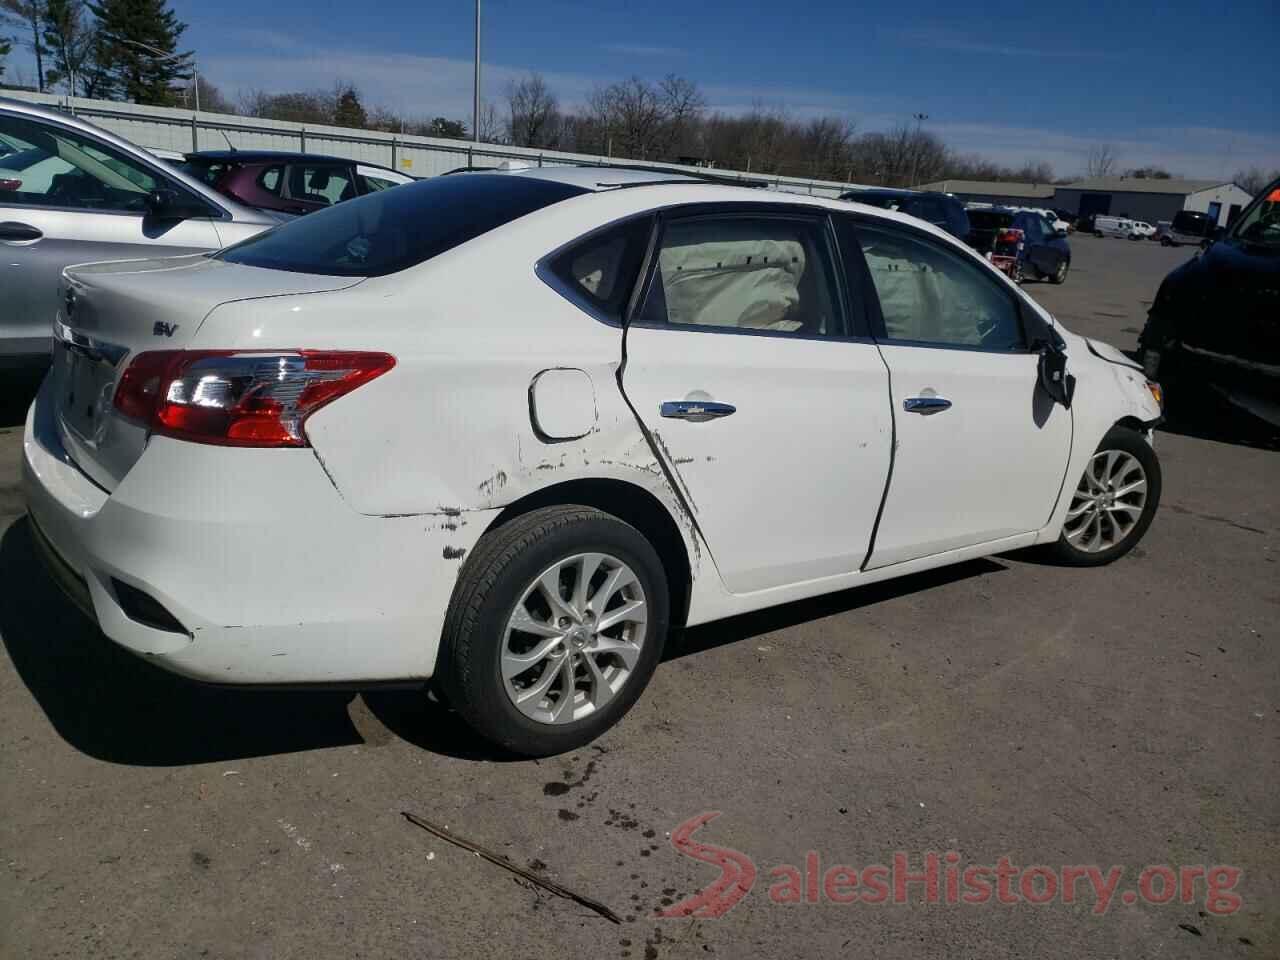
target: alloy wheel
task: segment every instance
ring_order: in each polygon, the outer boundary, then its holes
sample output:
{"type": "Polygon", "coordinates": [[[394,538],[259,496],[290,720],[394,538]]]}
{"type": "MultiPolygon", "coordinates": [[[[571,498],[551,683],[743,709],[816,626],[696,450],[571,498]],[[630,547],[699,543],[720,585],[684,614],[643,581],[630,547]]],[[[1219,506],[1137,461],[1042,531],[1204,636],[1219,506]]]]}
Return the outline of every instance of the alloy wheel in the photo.
{"type": "Polygon", "coordinates": [[[1122,450],[1104,450],[1094,455],[1083,475],[1067,512],[1063,530],[1066,541],[1083,552],[1096,553],[1116,547],[1130,535],[1138,524],[1147,501],[1148,487],[1146,472],[1136,457],[1122,450]]]}
{"type": "Polygon", "coordinates": [[[580,553],[556,562],[528,584],[508,619],[500,659],[503,686],[512,703],[524,715],[543,724],[564,724],[586,717],[608,703],[628,681],[637,664],[645,640],[648,614],[645,594],[639,578],[627,564],[606,553],[580,553]]]}

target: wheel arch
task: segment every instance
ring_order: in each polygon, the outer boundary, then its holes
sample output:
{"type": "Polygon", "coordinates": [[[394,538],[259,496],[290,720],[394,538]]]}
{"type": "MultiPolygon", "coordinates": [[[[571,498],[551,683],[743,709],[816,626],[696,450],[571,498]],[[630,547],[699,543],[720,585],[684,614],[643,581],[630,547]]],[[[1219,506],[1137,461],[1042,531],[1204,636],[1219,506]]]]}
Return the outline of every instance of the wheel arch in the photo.
{"type": "Polygon", "coordinates": [[[641,486],[622,480],[603,478],[579,478],[547,486],[506,505],[485,530],[485,535],[520,516],[540,508],[574,504],[593,507],[615,516],[634,527],[653,545],[667,572],[672,626],[681,626],[686,622],[692,591],[692,569],[688,549],[675,519],[667,508],[653,493],[641,486]]]}

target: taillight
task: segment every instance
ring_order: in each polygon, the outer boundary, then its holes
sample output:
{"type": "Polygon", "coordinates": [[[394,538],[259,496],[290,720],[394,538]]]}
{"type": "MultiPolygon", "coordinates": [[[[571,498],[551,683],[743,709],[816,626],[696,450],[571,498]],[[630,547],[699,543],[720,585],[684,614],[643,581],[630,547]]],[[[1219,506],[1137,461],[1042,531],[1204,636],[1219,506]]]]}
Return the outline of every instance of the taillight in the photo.
{"type": "Polygon", "coordinates": [[[5,178],[0,178],[0,190],[7,191],[18,191],[22,187],[23,181],[19,179],[5,178]]]}
{"type": "Polygon", "coordinates": [[[307,417],[319,408],[393,368],[396,359],[386,353],[300,350],[267,352],[210,351],[148,351],[135,356],[120,378],[114,397],[114,406],[125,416],[146,425],[153,434],[212,444],[260,447],[307,447],[303,426],[307,417]]]}
{"type": "Polygon", "coordinates": [[[1018,245],[1023,243],[1024,233],[1021,229],[1015,228],[1009,228],[1000,231],[997,237],[997,243],[1018,245]]]}

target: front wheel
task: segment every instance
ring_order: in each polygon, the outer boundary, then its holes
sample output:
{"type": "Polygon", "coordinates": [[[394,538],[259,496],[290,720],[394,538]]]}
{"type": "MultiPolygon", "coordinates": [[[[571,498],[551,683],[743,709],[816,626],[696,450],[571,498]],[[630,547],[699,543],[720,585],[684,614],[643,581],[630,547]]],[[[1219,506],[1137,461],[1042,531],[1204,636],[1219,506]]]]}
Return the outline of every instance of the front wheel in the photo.
{"type": "Polygon", "coordinates": [[[1159,503],[1162,481],[1160,464],[1153,449],[1141,434],[1131,429],[1117,426],[1108,432],[1091,458],[1072,495],[1060,537],[1048,550],[1059,563],[1077,566],[1093,566],[1107,564],[1125,555],[1140,541],[1151,523],[1159,503]]]}
{"type": "Polygon", "coordinates": [[[436,679],[450,703],[478,734],[512,752],[541,757],[581,747],[617,722],[635,703],[659,662],[668,627],[668,585],[663,566],[653,546],[638,530],[614,516],[586,506],[558,506],[533,511],[485,535],[462,569],[445,624],[436,679]]]}
{"type": "Polygon", "coordinates": [[[1050,278],[1051,283],[1060,285],[1065,282],[1069,268],[1069,262],[1063,259],[1059,264],[1055,272],[1050,278]]]}

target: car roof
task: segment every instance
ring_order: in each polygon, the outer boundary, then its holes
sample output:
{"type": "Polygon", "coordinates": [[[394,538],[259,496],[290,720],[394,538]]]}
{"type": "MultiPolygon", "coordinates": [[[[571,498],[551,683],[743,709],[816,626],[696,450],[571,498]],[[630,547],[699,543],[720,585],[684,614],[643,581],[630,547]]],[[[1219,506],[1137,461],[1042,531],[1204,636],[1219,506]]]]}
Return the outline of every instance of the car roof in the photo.
{"type": "Polygon", "coordinates": [[[278,160],[284,161],[293,160],[312,160],[329,162],[352,163],[360,162],[347,158],[294,151],[274,150],[256,150],[220,149],[191,152],[184,154],[187,159],[203,159],[220,161],[259,162],[278,160]]]}
{"type": "Polygon", "coordinates": [[[513,176],[521,176],[558,182],[596,192],[628,187],[655,185],[712,185],[732,187],[756,192],[767,184],[763,181],[716,175],[712,173],[702,174],[654,166],[600,164],[596,165],[568,165],[499,169],[463,168],[451,173],[489,173],[513,176]]]}

